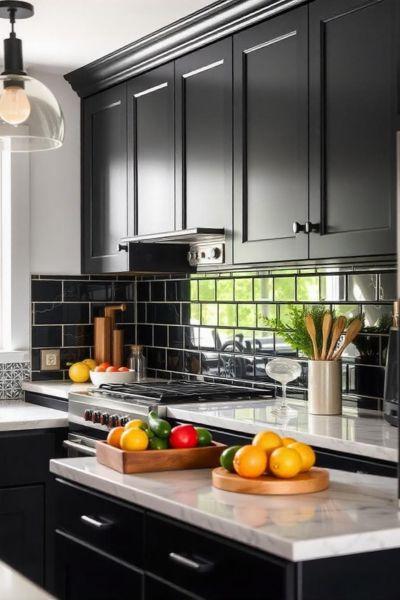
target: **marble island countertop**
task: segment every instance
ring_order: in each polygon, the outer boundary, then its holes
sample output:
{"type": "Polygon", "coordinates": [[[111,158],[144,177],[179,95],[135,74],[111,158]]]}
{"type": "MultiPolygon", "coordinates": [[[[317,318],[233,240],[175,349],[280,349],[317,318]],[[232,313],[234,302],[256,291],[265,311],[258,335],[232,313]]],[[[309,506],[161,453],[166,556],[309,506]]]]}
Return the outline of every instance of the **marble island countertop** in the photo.
{"type": "Polygon", "coordinates": [[[256,496],[226,492],[211,487],[211,473],[210,469],[151,473],[136,475],[123,475],[97,463],[95,458],[71,458],[50,461],[50,470],[56,475],[118,498],[141,506],[292,561],[300,561],[400,547],[400,513],[397,508],[396,489],[397,483],[395,479],[330,470],[331,483],[329,489],[315,494],[292,496],[256,496]]]}
{"type": "Polygon", "coordinates": [[[40,588],[22,575],[4,563],[0,561],[0,596],[1,600],[55,600],[53,596],[51,596],[44,590],[40,588]]]}
{"type": "Polygon", "coordinates": [[[279,419],[274,413],[274,400],[233,401],[214,403],[210,402],[173,405],[168,407],[167,414],[170,418],[248,434],[254,434],[261,430],[270,429],[284,436],[289,436],[321,448],[397,463],[398,451],[398,429],[385,422],[380,412],[364,410],[361,417],[356,407],[344,406],[342,416],[316,416],[308,413],[306,402],[290,400],[288,405],[297,411],[296,417],[286,420],[279,419]]]}
{"type": "Polygon", "coordinates": [[[49,408],[27,403],[21,400],[0,400],[0,432],[6,431],[25,430],[53,428],[68,427],[68,418],[67,413],[49,408]]]}

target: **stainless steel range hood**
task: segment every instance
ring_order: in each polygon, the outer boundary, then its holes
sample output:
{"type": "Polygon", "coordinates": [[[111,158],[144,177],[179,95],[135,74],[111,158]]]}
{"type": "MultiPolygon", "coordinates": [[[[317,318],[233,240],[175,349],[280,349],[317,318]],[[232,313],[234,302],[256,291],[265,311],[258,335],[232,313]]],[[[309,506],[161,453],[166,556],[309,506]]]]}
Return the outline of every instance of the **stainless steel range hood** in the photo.
{"type": "Polygon", "coordinates": [[[156,234],[140,235],[121,239],[119,247],[121,251],[129,252],[129,272],[163,273],[194,272],[198,266],[217,265],[223,264],[225,257],[225,229],[193,228],[178,231],[156,234]]]}
{"type": "Polygon", "coordinates": [[[137,242],[160,243],[172,243],[195,244],[203,244],[215,242],[223,242],[225,239],[225,229],[201,228],[192,228],[169,232],[153,234],[139,235],[132,237],[121,239],[121,243],[137,242]]]}

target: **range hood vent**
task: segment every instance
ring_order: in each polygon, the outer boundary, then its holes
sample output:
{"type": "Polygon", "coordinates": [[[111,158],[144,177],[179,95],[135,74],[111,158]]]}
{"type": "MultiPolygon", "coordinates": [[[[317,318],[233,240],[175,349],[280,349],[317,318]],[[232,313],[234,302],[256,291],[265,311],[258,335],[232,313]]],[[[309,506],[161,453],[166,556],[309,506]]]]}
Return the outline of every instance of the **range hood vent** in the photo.
{"type": "Polygon", "coordinates": [[[133,237],[121,239],[121,244],[133,242],[152,243],[160,243],[165,244],[172,243],[193,244],[217,242],[223,242],[225,239],[225,229],[201,228],[190,228],[192,229],[187,229],[170,232],[154,234],[138,235],[133,237]]]}

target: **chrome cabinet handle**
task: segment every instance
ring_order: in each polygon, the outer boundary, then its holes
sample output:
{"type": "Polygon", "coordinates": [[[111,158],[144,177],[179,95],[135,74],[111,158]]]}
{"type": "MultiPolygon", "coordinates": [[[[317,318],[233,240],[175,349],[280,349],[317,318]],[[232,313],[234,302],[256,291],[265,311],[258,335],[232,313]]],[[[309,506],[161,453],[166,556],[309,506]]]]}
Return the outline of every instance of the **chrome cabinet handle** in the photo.
{"type": "Polygon", "coordinates": [[[292,225],[293,233],[296,234],[302,232],[306,232],[306,224],[300,224],[299,222],[295,221],[292,225]]]}
{"type": "Polygon", "coordinates": [[[315,224],[309,221],[308,220],[305,224],[305,228],[304,230],[306,234],[314,232],[317,233],[320,231],[320,227],[319,224],[315,224]]]}
{"type": "Polygon", "coordinates": [[[126,244],[118,244],[118,252],[125,251],[123,252],[128,252],[128,245],[126,244]]]}
{"type": "Polygon", "coordinates": [[[67,440],[63,440],[63,447],[74,450],[82,454],[84,454],[88,456],[96,456],[96,449],[92,447],[88,446],[67,440]]]}
{"type": "Polygon", "coordinates": [[[169,555],[170,560],[188,568],[189,568],[198,572],[207,572],[213,569],[214,565],[212,562],[207,561],[203,560],[197,561],[180,554],[174,552],[170,552],[169,555]]]}
{"type": "Polygon", "coordinates": [[[98,529],[104,529],[109,527],[113,524],[111,522],[98,520],[86,515],[81,515],[80,519],[83,522],[98,529]]]}

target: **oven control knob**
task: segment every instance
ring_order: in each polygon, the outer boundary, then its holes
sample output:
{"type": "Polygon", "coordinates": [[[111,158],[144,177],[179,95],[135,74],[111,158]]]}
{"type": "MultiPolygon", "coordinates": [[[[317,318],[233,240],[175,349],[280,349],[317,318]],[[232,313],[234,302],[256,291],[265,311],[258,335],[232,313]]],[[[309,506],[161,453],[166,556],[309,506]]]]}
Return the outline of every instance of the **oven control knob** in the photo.
{"type": "Polygon", "coordinates": [[[125,426],[129,421],[130,420],[129,417],[124,417],[120,418],[120,424],[121,426],[125,426]]]}
{"type": "Polygon", "coordinates": [[[100,417],[100,423],[103,425],[108,425],[110,417],[111,416],[107,413],[102,413],[100,417]]]}
{"type": "Polygon", "coordinates": [[[120,425],[120,419],[118,415],[112,415],[110,418],[109,423],[111,427],[116,427],[120,425]]]}
{"type": "Polygon", "coordinates": [[[92,422],[95,423],[100,423],[101,413],[100,411],[94,411],[92,417],[92,422]]]}
{"type": "Polygon", "coordinates": [[[84,420],[86,421],[90,421],[92,420],[92,416],[93,412],[91,409],[86,409],[84,413],[84,420]]]}

